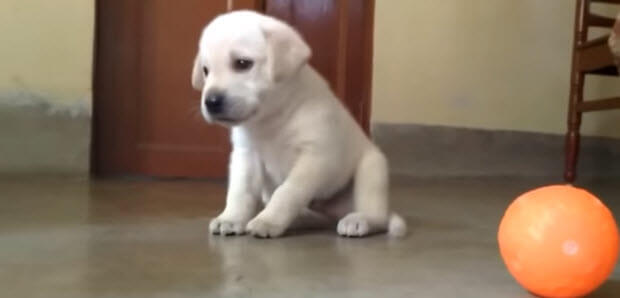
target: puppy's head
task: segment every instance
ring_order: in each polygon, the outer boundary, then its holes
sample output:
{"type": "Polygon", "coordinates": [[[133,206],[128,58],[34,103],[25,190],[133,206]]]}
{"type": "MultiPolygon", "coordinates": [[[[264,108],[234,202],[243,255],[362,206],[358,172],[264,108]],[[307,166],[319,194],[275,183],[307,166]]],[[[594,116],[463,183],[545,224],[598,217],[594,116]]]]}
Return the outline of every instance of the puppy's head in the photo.
{"type": "Polygon", "coordinates": [[[194,64],[192,75],[192,84],[195,89],[202,91],[201,110],[205,120],[229,126],[243,123],[259,113],[275,109],[280,103],[261,94],[278,87],[296,74],[311,56],[311,50],[296,31],[284,23],[273,18],[249,11],[238,11],[222,15],[213,20],[203,31],[199,44],[199,48],[194,64]]]}

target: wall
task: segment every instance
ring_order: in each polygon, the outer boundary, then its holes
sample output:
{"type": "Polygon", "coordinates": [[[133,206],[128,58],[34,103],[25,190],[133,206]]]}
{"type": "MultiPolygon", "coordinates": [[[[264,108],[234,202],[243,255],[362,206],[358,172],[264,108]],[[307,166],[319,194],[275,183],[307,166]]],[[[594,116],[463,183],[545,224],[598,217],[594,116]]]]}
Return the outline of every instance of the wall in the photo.
{"type": "Polygon", "coordinates": [[[94,0],[2,0],[0,4],[0,62],[2,69],[0,76],[0,172],[52,172],[86,173],[88,169],[88,157],[90,133],[91,79],[93,46],[94,0]]]}
{"type": "MultiPolygon", "coordinates": [[[[517,1],[499,0],[441,0],[391,1],[377,0],[376,4],[373,103],[372,122],[387,123],[407,123],[532,132],[565,133],[569,81],[569,74],[575,1],[563,0],[523,0],[517,1]]],[[[620,137],[620,111],[587,114],[584,118],[583,133],[587,135],[620,137]]],[[[620,81],[616,78],[595,78],[588,81],[587,98],[620,94],[620,81]]],[[[614,10],[598,7],[597,11],[613,16],[614,10]]]]}

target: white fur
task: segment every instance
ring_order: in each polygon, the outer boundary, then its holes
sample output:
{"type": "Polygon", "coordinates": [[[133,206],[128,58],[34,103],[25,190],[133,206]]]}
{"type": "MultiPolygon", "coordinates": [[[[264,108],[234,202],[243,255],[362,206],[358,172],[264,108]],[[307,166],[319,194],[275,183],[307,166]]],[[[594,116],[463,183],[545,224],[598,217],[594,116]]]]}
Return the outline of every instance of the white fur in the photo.
{"type": "Polygon", "coordinates": [[[384,155],[366,136],[323,79],[307,62],[311,55],[311,50],[298,33],[289,26],[273,18],[247,11],[239,11],[219,16],[205,28],[202,35],[192,77],[192,85],[203,92],[201,104],[203,115],[207,121],[231,127],[233,150],[231,154],[229,185],[225,210],[209,224],[211,233],[225,235],[239,235],[248,232],[259,237],[276,237],[281,235],[291,226],[301,222],[308,227],[308,218],[313,218],[312,222],[327,222],[336,216],[340,220],[336,229],[340,235],[357,237],[388,230],[390,234],[400,236],[405,234],[406,226],[402,218],[390,212],[388,201],[388,166],[384,155]],[[215,89],[226,91],[228,107],[225,120],[219,120],[204,109],[205,95],[215,89]],[[254,66],[246,72],[234,71],[231,66],[233,60],[239,58],[254,60],[254,66]],[[204,65],[210,70],[206,78],[202,71],[204,65]],[[266,206],[259,211],[261,197],[266,206]]]}

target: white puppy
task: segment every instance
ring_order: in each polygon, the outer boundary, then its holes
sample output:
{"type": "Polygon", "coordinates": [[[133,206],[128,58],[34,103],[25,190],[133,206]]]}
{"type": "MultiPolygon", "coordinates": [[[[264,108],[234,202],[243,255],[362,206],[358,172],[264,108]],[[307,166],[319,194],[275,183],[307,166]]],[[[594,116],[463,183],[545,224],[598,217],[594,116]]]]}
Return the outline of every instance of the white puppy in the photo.
{"type": "Polygon", "coordinates": [[[288,25],[273,18],[249,11],[238,11],[218,16],[203,30],[192,74],[192,85],[202,92],[201,111],[207,121],[230,127],[233,146],[230,163],[229,187],[224,211],[210,223],[210,233],[225,235],[239,235],[247,232],[259,237],[278,237],[296,222],[307,225],[338,218],[337,232],[344,236],[362,236],[387,230],[391,235],[403,235],[406,231],[406,224],[399,216],[390,213],[388,201],[388,169],[385,157],[363,132],[317,72],[307,63],[311,55],[311,50],[298,33],[288,25]],[[261,196],[265,207],[259,211],[261,196]]]}

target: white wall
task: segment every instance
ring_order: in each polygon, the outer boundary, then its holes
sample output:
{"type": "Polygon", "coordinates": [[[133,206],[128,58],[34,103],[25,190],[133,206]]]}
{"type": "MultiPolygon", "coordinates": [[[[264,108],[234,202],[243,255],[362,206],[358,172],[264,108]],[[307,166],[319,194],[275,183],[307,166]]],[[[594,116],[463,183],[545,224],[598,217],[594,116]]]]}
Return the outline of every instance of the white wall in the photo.
{"type": "Polygon", "coordinates": [[[40,100],[59,105],[82,104],[75,101],[90,101],[91,93],[92,62],[94,22],[94,0],[1,0],[0,5],[0,75],[0,96],[5,102],[22,98],[29,98],[33,96],[23,96],[24,93],[34,94],[40,100]]]}
{"type": "Polygon", "coordinates": [[[91,88],[94,30],[94,0],[0,0],[0,174],[38,173],[87,175],[89,167],[91,95],[91,88]]]}
{"type": "MultiPolygon", "coordinates": [[[[408,123],[555,133],[565,133],[570,61],[575,1],[563,0],[440,0],[391,1],[376,0],[373,102],[373,122],[408,123]]],[[[620,137],[620,112],[614,111],[585,115],[583,129],[584,134],[620,137]]],[[[588,97],[620,94],[620,81],[616,78],[598,78],[589,80],[588,97]]],[[[614,12],[608,9],[600,9],[609,14],[614,12]]]]}

